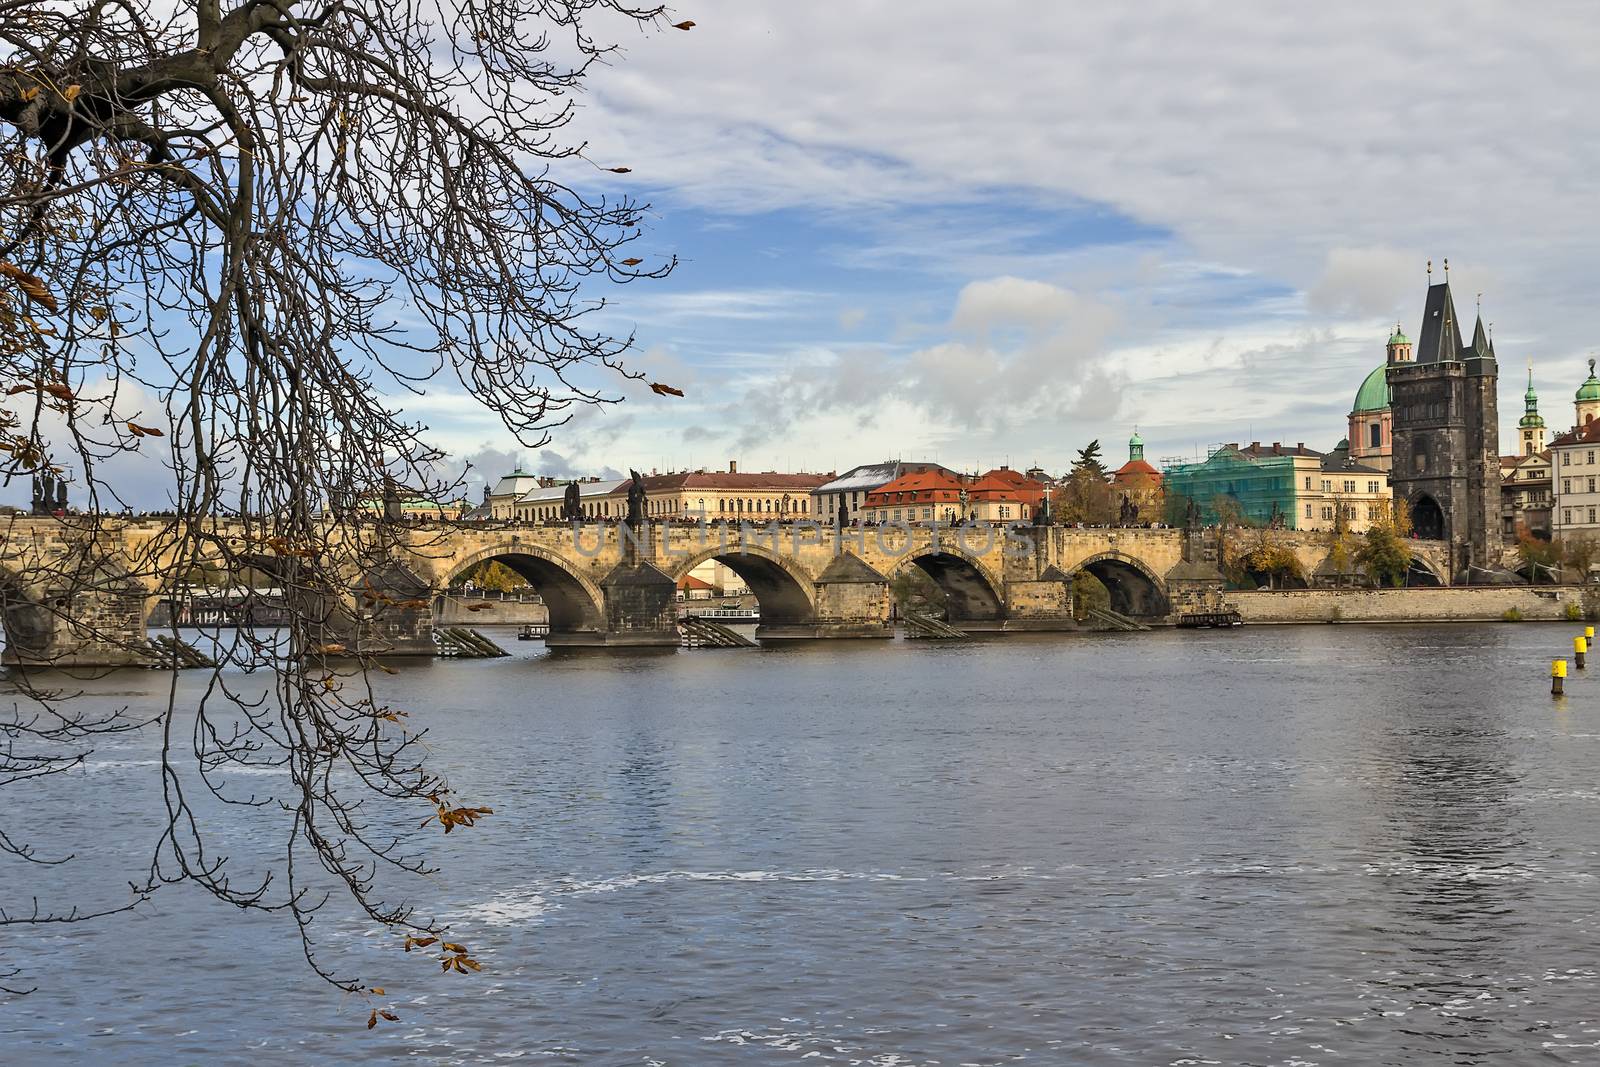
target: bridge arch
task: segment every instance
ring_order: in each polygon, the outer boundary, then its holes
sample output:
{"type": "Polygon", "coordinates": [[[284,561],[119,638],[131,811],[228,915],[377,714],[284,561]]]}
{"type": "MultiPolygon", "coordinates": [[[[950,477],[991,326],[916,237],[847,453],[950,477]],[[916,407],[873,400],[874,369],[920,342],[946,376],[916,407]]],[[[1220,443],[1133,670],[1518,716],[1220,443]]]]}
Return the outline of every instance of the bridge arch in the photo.
{"type": "Polygon", "coordinates": [[[980,561],[964,554],[940,549],[905,556],[895,566],[890,576],[914,565],[936,583],[946,596],[947,617],[953,621],[994,621],[1005,617],[1005,605],[1002,593],[1003,586],[980,561]]]}
{"type": "Polygon", "coordinates": [[[669,575],[676,584],[697,567],[709,560],[720,562],[740,576],[756,598],[761,610],[761,628],[807,624],[815,620],[815,581],[794,562],[764,547],[749,543],[712,546],[678,560],[669,575]]]}
{"type": "Polygon", "coordinates": [[[603,593],[590,580],[574,571],[561,557],[538,546],[522,542],[490,546],[453,560],[438,584],[446,589],[457,577],[479,564],[489,561],[499,562],[533,585],[546,604],[552,633],[604,631],[606,627],[603,593]]]}
{"type": "Polygon", "coordinates": [[[1085,571],[1095,577],[1109,592],[1111,610],[1132,617],[1156,617],[1170,614],[1171,607],[1164,583],[1144,562],[1134,557],[1113,550],[1088,557],[1074,566],[1074,572],[1085,571]]]}
{"type": "Polygon", "coordinates": [[[1413,530],[1419,539],[1432,540],[1443,540],[1445,535],[1445,518],[1442,508],[1434,497],[1426,493],[1420,493],[1409,502],[1413,530]]]}
{"type": "Polygon", "coordinates": [[[30,589],[16,573],[0,566],[0,623],[3,627],[4,647],[4,662],[10,664],[35,661],[49,650],[57,625],[57,613],[41,600],[38,591],[30,589]]]}
{"type": "Polygon", "coordinates": [[[1429,559],[1420,553],[1414,553],[1408,566],[1404,584],[1409,587],[1433,587],[1447,584],[1429,559]]]}

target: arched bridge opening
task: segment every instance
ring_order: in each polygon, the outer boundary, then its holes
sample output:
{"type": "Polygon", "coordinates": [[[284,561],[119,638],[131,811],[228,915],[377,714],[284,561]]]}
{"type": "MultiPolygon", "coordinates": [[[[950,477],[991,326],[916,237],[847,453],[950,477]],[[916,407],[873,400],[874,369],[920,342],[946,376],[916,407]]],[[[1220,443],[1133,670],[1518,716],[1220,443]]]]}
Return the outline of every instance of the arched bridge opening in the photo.
{"type": "Polygon", "coordinates": [[[34,662],[48,653],[58,619],[50,607],[35,598],[15,575],[0,568],[0,618],[3,622],[4,651],[0,655],[0,662],[11,664],[34,662]]]}
{"type": "Polygon", "coordinates": [[[1404,585],[1408,587],[1439,587],[1445,584],[1427,562],[1419,557],[1413,556],[1408,566],[1404,579],[1404,585]]]}
{"type": "Polygon", "coordinates": [[[606,628],[603,600],[599,591],[558,561],[539,554],[513,550],[478,554],[457,566],[444,584],[448,588],[469,570],[487,562],[499,563],[527,582],[543,600],[548,613],[550,632],[556,634],[603,632],[606,628]]]}
{"type": "Polygon", "coordinates": [[[807,627],[815,622],[815,608],[812,595],[800,577],[774,557],[746,550],[731,550],[698,556],[679,568],[676,577],[678,581],[705,562],[713,560],[733,571],[744,583],[758,602],[761,617],[758,634],[791,627],[807,627]]]}
{"type": "Polygon", "coordinates": [[[144,607],[144,620],[148,628],[165,629],[172,627],[282,627],[290,622],[289,598],[307,591],[309,570],[303,561],[291,556],[255,552],[217,553],[200,559],[166,585],[150,592],[144,607]]]}
{"type": "Polygon", "coordinates": [[[914,565],[937,585],[944,597],[944,618],[959,626],[963,622],[990,622],[1002,619],[1005,613],[1004,602],[993,584],[980,568],[971,561],[957,554],[946,552],[937,552],[916,556],[906,561],[906,565],[914,565]]]}
{"type": "Polygon", "coordinates": [[[1126,557],[1106,555],[1092,558],[1079,566],[1078,570],[1088,572],[1105,587],[1109,596],[1111,610],[1123,615],[1138,618],[1153,618],[1165,616],[1172,610],[1163,584],[1138,561],[1126,557]]]}

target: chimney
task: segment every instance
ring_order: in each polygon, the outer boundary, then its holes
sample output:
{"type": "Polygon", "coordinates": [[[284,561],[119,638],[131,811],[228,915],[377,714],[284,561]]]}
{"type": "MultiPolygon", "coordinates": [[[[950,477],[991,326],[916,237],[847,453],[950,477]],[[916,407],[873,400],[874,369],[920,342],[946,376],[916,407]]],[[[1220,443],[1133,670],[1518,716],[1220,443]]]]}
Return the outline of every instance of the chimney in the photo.
{"type": "Polygon", "coordinates": [[[737,465],[737,461],[733,460],[729,461],[728,473],[732,474],[736,474],[738,470],[737,465]]]}
{"type": "Polygon", "coordinates": [[[1261,446],[1259,441],[1252,441],[1250,448],[1253,451],[1259,451],[1261,446]]]}
{"type": "Polygon", "coordinates": [[[1301,442],[1297,442],[1297,449],[1301,451],[1305,451],[1305,446],[1303,441],[1301,442]]]}
{"type": "Polygon", "coordinates": [[[1282,455],[1282,447],[1280,442],[1273,442],[1272,447],[1272,451],[1274,455],[1282,455]]]}

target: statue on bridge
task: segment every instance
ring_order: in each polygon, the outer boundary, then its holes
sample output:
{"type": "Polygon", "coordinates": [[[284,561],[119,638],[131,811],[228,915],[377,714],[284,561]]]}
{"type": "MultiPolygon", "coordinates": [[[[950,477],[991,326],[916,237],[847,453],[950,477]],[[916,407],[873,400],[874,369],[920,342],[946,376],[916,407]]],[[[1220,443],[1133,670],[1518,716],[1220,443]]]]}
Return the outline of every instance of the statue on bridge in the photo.
{"type": "Polygon", "coordinates": [[[635,470],[630,469],[631,481],[627,491],[627,510],[625,522],[630,527],[636,529],[643,525],[645,521],[646,505],[646,494],[641,475],[635,470]]]}
{"type": "Polygon", "coordinates": [[[578,521],[583,518],[581,500],[581,492],[577,481],[570,481],[566,487],[564,494],[562,512],[562,518],[567,521],[578,521]]]}
{"type": "Polygon", "coordinates": [[[66,481],[48,470],[32,476],[32,489],[31,513],[36,516],[45,516],[65,512],[67,505],[67,494],[66,481]]]}
{"type": "Polygon", "coordinates": [[[1201,509],[1193,498],[1189,498],[1186,505],[1185,528],[1191,532],[1200,530],[1202,525],[1201,509]]]}
{"type": "Polygon", "coordinates": [[[1034,525],[1044,527],[1052,526],[1054,521],[1050,506],[1050,498],[1047,492],[1043,497],[1035,512],[1034,525]]]}
{"type": "Polygon", "coordinates": [[[972,512],[970,504],[970,495],[964,484],[959,490],[958,494],[959,508],[959,521],[964,524],[971,521],[972,517],[972,512]]]}
{"type": "Polygon", "coordinates": [[[1119,513],[1119,523],[1123,526],[1137,526],[1140,510],[1139,506],[1133,503],[1127,494],[1123,494],[1121,501],[1119,513]]]}

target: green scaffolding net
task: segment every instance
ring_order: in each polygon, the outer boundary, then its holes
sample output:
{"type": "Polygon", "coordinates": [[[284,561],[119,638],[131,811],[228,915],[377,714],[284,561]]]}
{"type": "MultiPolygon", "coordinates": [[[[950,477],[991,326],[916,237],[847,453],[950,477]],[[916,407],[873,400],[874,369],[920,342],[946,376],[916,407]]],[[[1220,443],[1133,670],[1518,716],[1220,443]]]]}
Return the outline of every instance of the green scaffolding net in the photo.
{"type": "Polygon", "coordinates": [[[1295,514],[1294,457],[1290,455],[1249,456],[1226,446],[1212,451],[1204,462],[1171,464],[1164,471],[1168,520],[1172,525],[1182,525],[1191,501],[1198,506],[1203,524],[1227,523],[1266,526],[1279,515],[1284,525],[1293,528],[1299,525],[1295,514]]]}

